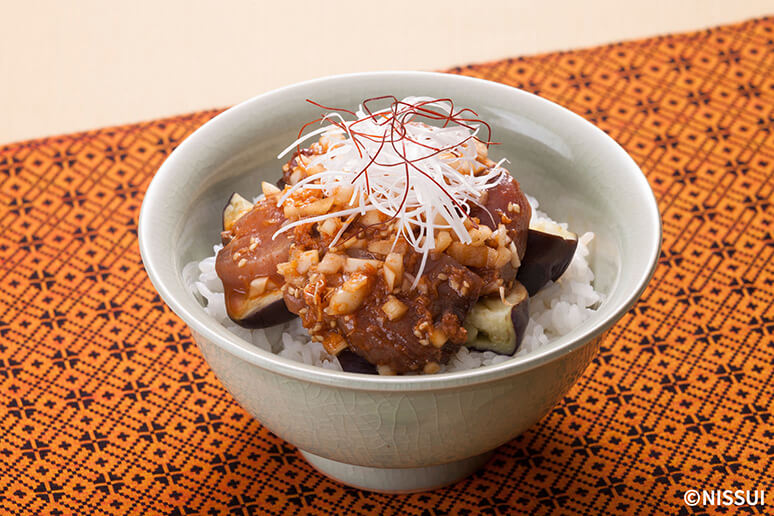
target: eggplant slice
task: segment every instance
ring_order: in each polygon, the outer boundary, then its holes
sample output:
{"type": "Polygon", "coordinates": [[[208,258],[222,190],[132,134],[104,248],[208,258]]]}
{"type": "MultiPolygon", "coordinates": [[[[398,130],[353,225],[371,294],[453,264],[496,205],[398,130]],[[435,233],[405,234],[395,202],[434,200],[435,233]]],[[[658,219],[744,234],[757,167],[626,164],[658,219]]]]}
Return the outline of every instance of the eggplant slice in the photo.
{"type": "Polygon", "coordinates": [[[577,235],[550,221],[542,221],[538,224],[531,224],[528,233],[526,251],[515,278],[525,286],[530,296],[535,294],[550,281],[556,281],[565,271],[573,258],[578,242],[577,235]]]}
{"type": "Polygon", "coordinates": [[[504,301],[499,297],[488,297],[480,299],[471,310],[464,322],[464,326],[468,333],[467,347],[481,351],[491,351],[504,355],[513,355],[518,349],[523,339],[529,319],[529,297],[526,288],[516,281],[513,288],[504,301]]]}
{"type": "Polygon", "coordinates": [[[241,303],[232,303],[232,312],[230,316],[236,323],[243,327],[251,329],[264,328],[286,322],[296,317],[296,315],[291,313],[287,308],[284,301],[283,293],[279,288],[268,292],[261,296],[253,298],[244,298],[241,303]]]}
{"type": "Polygon", "coordinates": [[[253,203],[252,203],[237,193],[232,193],[232,194],[222,212],[222,227],[223,231],[230,231],[238,219],[248,212],[253,208],[253,203]]]}
{"type": "MultiPolygon", "coordinates": [[[[253,204],[234,192],[223,211],[223,230],[221,236],[225,246],[218,254],[216,261],[216,271],[224,286],[227,313],[234,322],[246,328],[264,328],[288,321],[296,317],[286,307],[281,289],[283,278],[276,271],[277,264],[287,260],[290,244],[287,234],[275,239],[271,237],[285,219],[275,202],[263,195],[253,204]]],[[[264,182],[263,189],[273,194],[279,192],[274,186],[264,182]]]]}
{"type": "Polygon", "coordinates": [[[365,374],[378,374],[376,366],[367,361],[367,360],[349,349],[345,349],[337,355],[337,357],[342,368],[345,372],[365,374]]]}

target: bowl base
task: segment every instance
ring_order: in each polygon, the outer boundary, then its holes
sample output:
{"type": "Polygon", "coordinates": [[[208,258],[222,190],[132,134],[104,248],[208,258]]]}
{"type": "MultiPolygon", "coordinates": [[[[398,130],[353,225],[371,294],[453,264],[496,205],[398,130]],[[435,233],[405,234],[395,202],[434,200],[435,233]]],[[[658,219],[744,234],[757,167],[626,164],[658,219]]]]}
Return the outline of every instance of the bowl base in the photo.
{"type": "Polygon", "coordinates": [[[298,450],[308,463],[323,474],[341,483],[364,490],[386,493],[407,493],[425,491],[443,487],[458,482],[480,468],[491,458],[493,451],[451,463],[415,468],[378,468],[353,465],[335,461],[302,450],[298,450]]]}

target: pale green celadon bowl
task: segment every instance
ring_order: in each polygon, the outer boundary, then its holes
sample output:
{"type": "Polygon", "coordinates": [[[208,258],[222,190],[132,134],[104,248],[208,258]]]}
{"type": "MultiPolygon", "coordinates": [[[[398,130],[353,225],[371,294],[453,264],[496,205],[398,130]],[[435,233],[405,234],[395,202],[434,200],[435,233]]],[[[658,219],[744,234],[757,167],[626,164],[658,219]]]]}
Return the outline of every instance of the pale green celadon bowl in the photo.
{"type": "Polygon", "coordinates": [[[654,271],[660,247],[661,229],[657,205],[650,187],[637,165],[615,141],[581,117],[540,97],[501,84],[454,75],[419,72],[377,72],[328,77],[281,88],[239,104],[206,123],[179,146],[157,172],[144,198],[139,224],[140,251],[150,279],[169,307],[188,324],[207,362],[237,401],[272,432],[299,448],[309,462],[324,473],[349,485],[379,491],[405,491],[429,489],[459,480],[483,464],[494,449],[512,439],[543,417],[577,380],[597,350],[601,336],[637,301],[654,271]],[[287,360],[262,350],[234,335],[208,315],[184,284],[181,272],[184,264],[211,255],[213,243],[218,243],[222,208],[232,191],[248,196],[258,195],[260,181],[276,182],[282,163],[275,156],[296,138],[300,126],[318,116],[321,110],[305,102],[308,97],[324,105],[354,108],[364,99],[384,95],[451,97],[457,106],[471,107],[493,127],[493,139],[503,144],[490,149],[494,160],[507,156],[512,174],[555,220],[567,221],[574,232],[595,232],[590,261],[596,276],[595,287],[607,296],[594,316],[569,333],[538,350],[499,364],[462,372],[406,377],[383,377],[335,372],[287,360]]]}

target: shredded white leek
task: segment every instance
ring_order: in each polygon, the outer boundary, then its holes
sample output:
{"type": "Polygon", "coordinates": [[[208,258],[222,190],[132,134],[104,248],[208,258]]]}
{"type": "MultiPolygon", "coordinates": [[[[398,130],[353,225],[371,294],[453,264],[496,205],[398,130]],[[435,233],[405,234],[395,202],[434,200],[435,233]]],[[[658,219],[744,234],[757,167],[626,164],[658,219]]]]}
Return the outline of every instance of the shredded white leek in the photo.
{"type": "Polygon", "coordinates": [[[465,226],[471,204],[480,205],[479,200],[484,192],[499,182],[495,179],[506,171],[502,166],[504,159],[479,175],[463,172],[480,168],[475,142],[480,126],[475,124],[435,126],[423,123],[415,108],[417,104],[447,115],[454,115],[448,103],[425,97],[408,97],[383,110],[368,112],[360,105],[353,120],[347,121],[338,113],[330,113],[322,118],[330,124],[303,135],[277,156],[279,160],[311,137],[317,135],[333,137],[325,153],[311,156],[307,168],[321,165],[324,171],[307,177],[289,188],[278,198],[278,207],[300,189],[311,188],[323,191],[323,195],[333,195],[338,187],[355,187],[350,202],[351,208],[290,222],[282,227],[274,236],[299,225],[376,210],[395,221],[396,237],[403,236],[423,257],[414,285],[422,274],[429,253],[435,246],[435,232],[449,228],[461,243],[471,243],[471,238],[465,226]],[[343,128],[329,122],[335,119],[343,128]]]}

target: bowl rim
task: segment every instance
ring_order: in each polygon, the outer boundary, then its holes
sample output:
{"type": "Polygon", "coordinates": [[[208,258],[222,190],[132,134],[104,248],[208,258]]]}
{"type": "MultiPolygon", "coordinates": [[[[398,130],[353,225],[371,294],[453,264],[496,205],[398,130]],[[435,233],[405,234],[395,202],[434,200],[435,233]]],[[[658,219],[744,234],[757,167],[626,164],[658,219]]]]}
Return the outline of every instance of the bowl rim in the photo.
{"type": "Polygon", "coordinates": [[[611,137],[586,119],[562,106],[539,96],[505,84],[472,77],[447,73],[398,70],[350,73],[327,76],[287,85],[253,97],[225,110],[195,130],[171,153],[154,175],[143,198],[138,224],[138,239],[140,252],[145,269],[153,285],[165,303],[188,325],[190,330],[209,340],[228,353],[270,372],[307,382],[356,390],[383,391],[413,391],[438,390],[493,381],[530,370],[552,361],[590,343],[614,325],[639,299],[653,275],[658,262],[662,238],[661,218],[655,196],[644,174],[628,153],[611,137]],[[649,244],[646,268],[639,272],[635,288],[616,306],[606,318],[595,321],[593,317],[584,322],[584,326],[591,322],[584,332],[568,339],[566,335],[553,340],[554,345],[547,345],[521,356],[500,363],[467,370],[426,375],[396,376],[368,375],[335,371],[290,360],[260,348],[230,332],[217,332],[184,306],[167,286],[164,279],[155,267],[154,256],[144,235],[153,230],[150,213],[162,198],[161,179],[175,169],[175,161],[190,147],[213,130],[252,105],[293,90],[323,85],[327,82],[367,77],[384,77],[388,76],[431,78],[463,82],[470,86],[508,90],[510,94],[538,104],[569,120],[580,122],[595,138],[618,154],[628,166],[626,171],[637,185],[637,191],[644,194],[651,232],[643,235],[649,244]]]}

